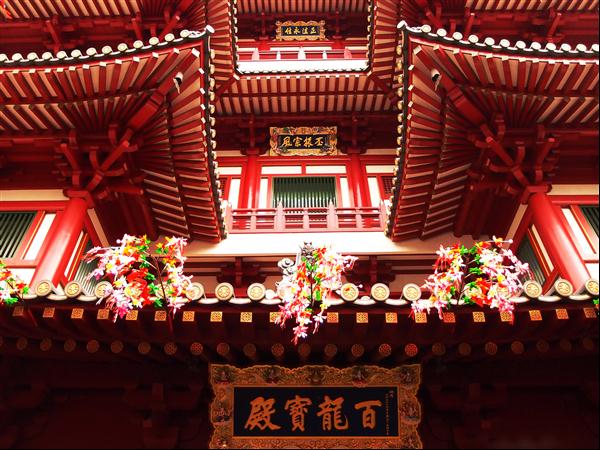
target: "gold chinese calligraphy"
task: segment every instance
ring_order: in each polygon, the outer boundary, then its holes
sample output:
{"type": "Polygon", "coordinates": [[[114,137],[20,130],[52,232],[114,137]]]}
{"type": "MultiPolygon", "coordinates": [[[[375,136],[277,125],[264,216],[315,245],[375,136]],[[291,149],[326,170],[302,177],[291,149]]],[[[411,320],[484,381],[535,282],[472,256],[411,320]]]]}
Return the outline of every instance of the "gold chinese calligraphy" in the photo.
{"type": "Polygon", "coordinates": [[[420,381],[420,366],[415,365],[386,369],[376,366],[359,366],[343,369],[320,366],[308,366],[292,369],[276,366],[256,366],[242,369],[227,365],[210,365],[210,379],[215,395],[211,408],[211,421],[215,429],[210,444],[211,448],[282,448],[292,446],[304,448],[330,448],[334,446],[352,448],[422,448],[417,429],[421,416],[421,408],[416,396],[420,381]]]}

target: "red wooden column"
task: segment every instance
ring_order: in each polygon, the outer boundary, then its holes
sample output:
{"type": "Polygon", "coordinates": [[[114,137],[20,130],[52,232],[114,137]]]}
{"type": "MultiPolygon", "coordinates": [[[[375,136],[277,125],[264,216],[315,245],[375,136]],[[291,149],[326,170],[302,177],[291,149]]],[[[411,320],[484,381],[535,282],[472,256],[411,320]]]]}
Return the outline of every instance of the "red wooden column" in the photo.
{"type": "Polygon", "coordinates": [[[76,246],[80,234],[83,229],[85,216],[86,216],[88,207],[86,200],[82,198],[71,198],[61,216],[51,229],[46,239],[49,243],[41,257],[32,280],[32,285],[37,282],[44,279],[51,280],[56,286],[64,272],[76,246]]]}
{"type": "Polygon", "coordinates": [[[546,249],[553,263],[558,269],[560,276],[567,279],[573,284],[576,289],[583,285],[588,278],[589,280],[589,274],[583,262],[564,222],[560,216],[562,213],[559,207],[553,204],[548,195],[544,193],[535,193],[530,198],[528,203],[532,213],[532,221],[535,226],[546,249]]]}
{"type": "Polygon", "coordinates": [[[350,157],[350,162],[349,167],[350,171],[349,175],[354,201],[354,207],[360,207],[370,205],[370,200],[366,176],[362,168],[361,162],[359,157],[360,149],[353,147],[348,147],[347,152],[350,157]]]}
{"type": "Polygon", "coordinates": [[[240,208],[256,208],[258,205],[258,188],[260,181],[260,175],[258,165],[258,161],[259,149],[254,148],[245,150],[247,158],[246,166],[242,178],[238,203],[240,208]]]}

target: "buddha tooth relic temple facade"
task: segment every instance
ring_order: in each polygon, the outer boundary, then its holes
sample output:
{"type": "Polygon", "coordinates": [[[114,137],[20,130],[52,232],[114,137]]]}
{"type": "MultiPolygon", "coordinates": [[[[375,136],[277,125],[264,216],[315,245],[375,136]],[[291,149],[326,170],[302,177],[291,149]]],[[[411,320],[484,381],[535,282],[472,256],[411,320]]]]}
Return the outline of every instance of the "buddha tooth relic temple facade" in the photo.
{"type": "Polygon", "coordinates": [[[599,92],[599,0],[0,0],[0,448],[598,448],[599,92]]]}

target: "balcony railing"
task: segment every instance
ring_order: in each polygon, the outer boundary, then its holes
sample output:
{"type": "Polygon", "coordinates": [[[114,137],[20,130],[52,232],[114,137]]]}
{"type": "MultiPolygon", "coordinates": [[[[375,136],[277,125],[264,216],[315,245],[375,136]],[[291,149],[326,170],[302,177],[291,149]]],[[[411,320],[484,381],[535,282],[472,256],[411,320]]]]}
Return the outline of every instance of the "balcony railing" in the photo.
{"type": "Polygon", "coordinates": [[[226,213],[226,223],[230,233],[316,232],[363,231],[383,231],[387,217],[385,205],[382,203],[380,207],[336,207],[332,204],[326,208],[285,208],[281,207],[265,209],[237,209],[233,210],[228,206],[226,213]]]}

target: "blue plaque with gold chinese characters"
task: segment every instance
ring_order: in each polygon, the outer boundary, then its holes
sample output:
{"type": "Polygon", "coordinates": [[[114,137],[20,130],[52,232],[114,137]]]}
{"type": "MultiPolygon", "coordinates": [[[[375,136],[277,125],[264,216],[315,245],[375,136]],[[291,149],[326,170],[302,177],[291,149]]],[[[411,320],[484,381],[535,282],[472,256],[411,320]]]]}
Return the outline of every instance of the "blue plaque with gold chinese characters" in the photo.
{"type": "Polygon", "coordinates": [[[306,366],[291,370],[278,366],[258,366],[242,369],[227,365],[210,365],[210,379],[215,395],[211,410],[211,421],[215,429],[211,442],[211,448],[282,448],[292,446],[312,448],[422,448],[417,431],[422,409],[415,395],[420,383],[420,366],[414,365],[388,369],[375,366],[360,366],[344,369],[338,369],[325,366],[306,366]]]}
{"type": "Polygon", "coordinates": [[[270,133],[271,137],[270,142],[270,156],[324,156],[337,154],[337,126],[330,127],[270,127],[270,133]]]}
{"type": "Polygon", "coordinates": [[[276,39],[289,41],[294,40],[302,41],[309,40],[325,40],[325,21],[321,20],[322,21],[286,21],[284,22],[276,21],[276,39]]]}

